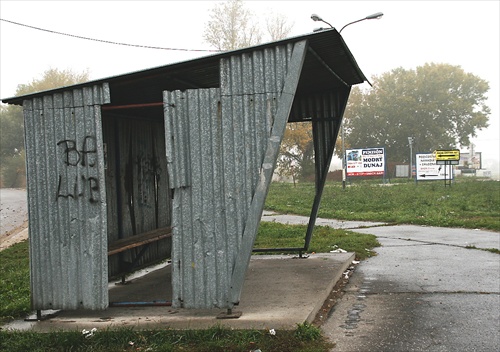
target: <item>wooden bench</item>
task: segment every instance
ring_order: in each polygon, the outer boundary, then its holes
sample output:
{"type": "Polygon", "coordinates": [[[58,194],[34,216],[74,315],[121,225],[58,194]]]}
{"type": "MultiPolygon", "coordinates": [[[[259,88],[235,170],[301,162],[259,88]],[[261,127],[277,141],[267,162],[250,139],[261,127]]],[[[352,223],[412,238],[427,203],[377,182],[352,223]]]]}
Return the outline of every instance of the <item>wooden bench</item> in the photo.
{"type": "Polygon", "coordinates": [[[140,253],[137,255],[126,272],[121,275],[122,279],[122,283],[125,283],[125,275],[131,271],[135,266],[144,253],[147,248],[149,244],[172,236],[171,227],[164,227],[166,228],[161,228],[137,235],[117,240],[113,242],[108,245],[108,256],[109,256],[123,252],[129,249],[135,248],[140,246],[144,246],[140,253]]]}

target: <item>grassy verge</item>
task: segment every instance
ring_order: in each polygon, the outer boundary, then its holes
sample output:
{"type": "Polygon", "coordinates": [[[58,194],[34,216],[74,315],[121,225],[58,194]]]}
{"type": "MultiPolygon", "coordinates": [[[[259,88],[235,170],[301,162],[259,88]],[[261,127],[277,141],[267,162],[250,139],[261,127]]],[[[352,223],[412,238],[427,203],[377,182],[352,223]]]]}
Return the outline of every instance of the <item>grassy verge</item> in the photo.
{"type": "Polygon", "coordinates": [[[319,328],[306,324],[300,324],[295,331],[276,331],[276,335],[271,335],[268,331],[252,330],[232,330],[218,326],[203,330],[156,330],[140,331],[129,329],[98,331],[88,338],[80,332],[55,332],[42,334],[29,332],[0,332],[0,350],[13,352],[20,351],[42,351],[47,352],[56,351],[173,351],[212,352],[240,351],[244,352],[256,350],[282,352],[286,351],[309,352],[321,352],[328,351],[333,346],[322,338],[319,328]]]}
{"type": "MultiPolygon", "coordinates": [[[[364,182],[357,183],[343,189],[339,183],[327,183],[324,190],[318,217],[347,220],[376,221],[400,224],[412,224],[447,227],[477,228],[500,231],[500,182],[490,181],[461,180],[456,182],[450,187],[446,187],[440,182],[427,182],[381,185],[364,182]]],[[[313,183],[300,183],[295,188],[292,184],[278,183],[272,183],[266,203],[266,209],[282,213],[290,213],[309,216],[315,191],[313,183]]]]}
{"type": "Polygon", "coordinates": [[[30,311],[29,263],[29,255],[28,242],[24,241],[2,251],[0,251],[0,323],[10,319],[22,316],[26,316],[30,311]]]}
{"type": "MultiPolygon", "coordinates": [[[[356,259],[366,259],[374,254],[372,249],[380,245],[374,235],[361,234],[350,231],[338,229],[334,229],[324,226],[316,226],[313,232],[311,243],[309,249],[309,253],[327,253],[334,249],[340,248],[347,251],[356,253],[356,259]]],[[[303,225],[290,225],[272,222],[261,222],[254,247],[259,248],[303,247],[307,226],[303,225]]]]}

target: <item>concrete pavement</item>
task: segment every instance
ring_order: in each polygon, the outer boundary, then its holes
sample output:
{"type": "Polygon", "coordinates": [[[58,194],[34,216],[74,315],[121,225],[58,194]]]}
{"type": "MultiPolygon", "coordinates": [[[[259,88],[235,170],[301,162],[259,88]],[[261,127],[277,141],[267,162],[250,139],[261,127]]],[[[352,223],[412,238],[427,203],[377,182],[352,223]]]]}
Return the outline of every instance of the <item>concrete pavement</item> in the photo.
{"type": "MultiPolygon", "coordinates": [[[[110,307],[105,311],[92,312],[84,311],[45,311],[45,315],[55,313],[55,317],[44,321],[32,322],[14,321],[3,328],[10,329],[41,331],[68,329],[84,329],[132,326],[145,329],[163,327],[178,329],[190,328],[194,329],[211,327],[218,324],[241,329],[268,329],[295,329],[298,323],[312,322],[335,285],[351,265],[354,258],[354,253],[324,253],[311,255],[300,259],[295,256],[252,256],[245,280],[240,303],[234,310],[243,312],[239,319],[217,319],[218,314],[226,312],[220,309],[202,310],[174,309],[167,306],[110,307]]],[[[150,268],[127,279],[133,283],[126,285],[110,284],[110,302],[146,302],[159,301],[163,302],[171,300],[171,285],[169,264],[150,268]]],[[[309,217],[288,215],[277,215],[266,211],[263,215],[263,221],[277,221],[285,223],[298,224],[307,223],[309,217]]],[[[317,219],[318,225],[353,229],[359,227],[380,225],[382,223],[371,223],[317,219]]]]}
{"type": "MultiPolygon", "coordinates": [[[[111,307],[104,311],[61,311],[53,318],[43,321],[32,322],[16,321],[3,327],[9,329],[40,331],[64,330],[101,329],[125,327],[133,327],[141,329],[166,328],[179,329],[196,329],[212,327],[218,324],[239,329],[295,329],[298,324],[307,321],[311,323],[335,285],[354,260],[354,253],[329,253],[311,255],[307,258],[298,258],[294,256],[252,256],[246,276],[240,304],[232,311],[242,311],[242,316],[236,319],[217,319],[217,315],[226,311],[221,309],[199,310],[177,309],[166,306],[111,307]]],[[[124,285],[110,285],[110,301],[123,303],[132,301],[137,302],[147,302],[171,299],[170,272],[170,264],[152,271],[142,277],[132,278],[132,283],[124,285]]]]}
{"type": "Polygon", "coordinates": [[[493,248],[500,249],[500,235],[498,232],[475,229],[453,228],[434,227],[428,226],[406,225],[391,226],[367,228],[361,228],[356,230],[356,232],[369,234],[373,234],[379,238],[398,239],[431,244],[440,244],[468,248],[475,248],[488,249],[493,248]]]}
{"type": "MultiPolygon", "coordinates": [[[[369,227],[385,225],[385,223],[379,222],[355,221],[328,219],[317,218],[315,224],[318,226],[328,226],[337,229],[355,229],[365,227],[369,227]]],[[[294,215],[286,214],[278,214],[268,211],[263,211],[262,221],[272,222],[276,222],[284,224],[297,225],[307,225],[309,221],[309,217],[303,216],[294,215]]]]}

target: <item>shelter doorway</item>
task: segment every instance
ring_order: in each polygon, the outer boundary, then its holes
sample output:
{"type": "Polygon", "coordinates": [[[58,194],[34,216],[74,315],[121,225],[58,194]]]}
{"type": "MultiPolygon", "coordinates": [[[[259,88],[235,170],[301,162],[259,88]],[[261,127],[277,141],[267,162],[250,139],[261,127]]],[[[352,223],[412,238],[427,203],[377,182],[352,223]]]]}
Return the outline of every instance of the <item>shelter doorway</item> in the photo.
{"type": "MultiPolygon", "coordinates": [[[[157,237],[155,234],[169,234],[172,216],[171,197],[167,170],[163,114],[159,113],[158,117],[125,114],[103,111],[102,119],[107,211],[108,263],[108,278],[116,282],[120,276],[125,284],[125,277],[134,271],[167,260],[171,254],[171,235],[157,237]],[[144,241],[145,235],[149,240],[144,241]]],[[[122,301],[142,301],[151,299],[160,300],[170,299],[167,287],[170,287],[170,276],[162,270],[163,274],[156,278],[156,283],[146,285],[139,280],[134,280],[135,293],[126,290],[119,296],[122,301]],[[131,297],[126,297],[128,291],[131,297]]],[[[110,294],[110,302],[116,299],[116,294],[110,294]]]]}

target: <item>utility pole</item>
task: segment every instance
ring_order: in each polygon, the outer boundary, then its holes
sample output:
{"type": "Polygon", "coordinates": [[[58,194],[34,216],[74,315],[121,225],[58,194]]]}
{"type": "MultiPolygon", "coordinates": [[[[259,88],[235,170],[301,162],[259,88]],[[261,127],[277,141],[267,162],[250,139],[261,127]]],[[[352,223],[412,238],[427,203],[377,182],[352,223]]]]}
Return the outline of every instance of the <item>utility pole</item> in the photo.
{"type": "Polygon", "coordinates": [[[409,179],[412,179],[412,173],[413,155],[412,146],[414,141],[414,137],[408,137],[408,139],[410,150],[410,157],[409,174],[409,179]]]}

